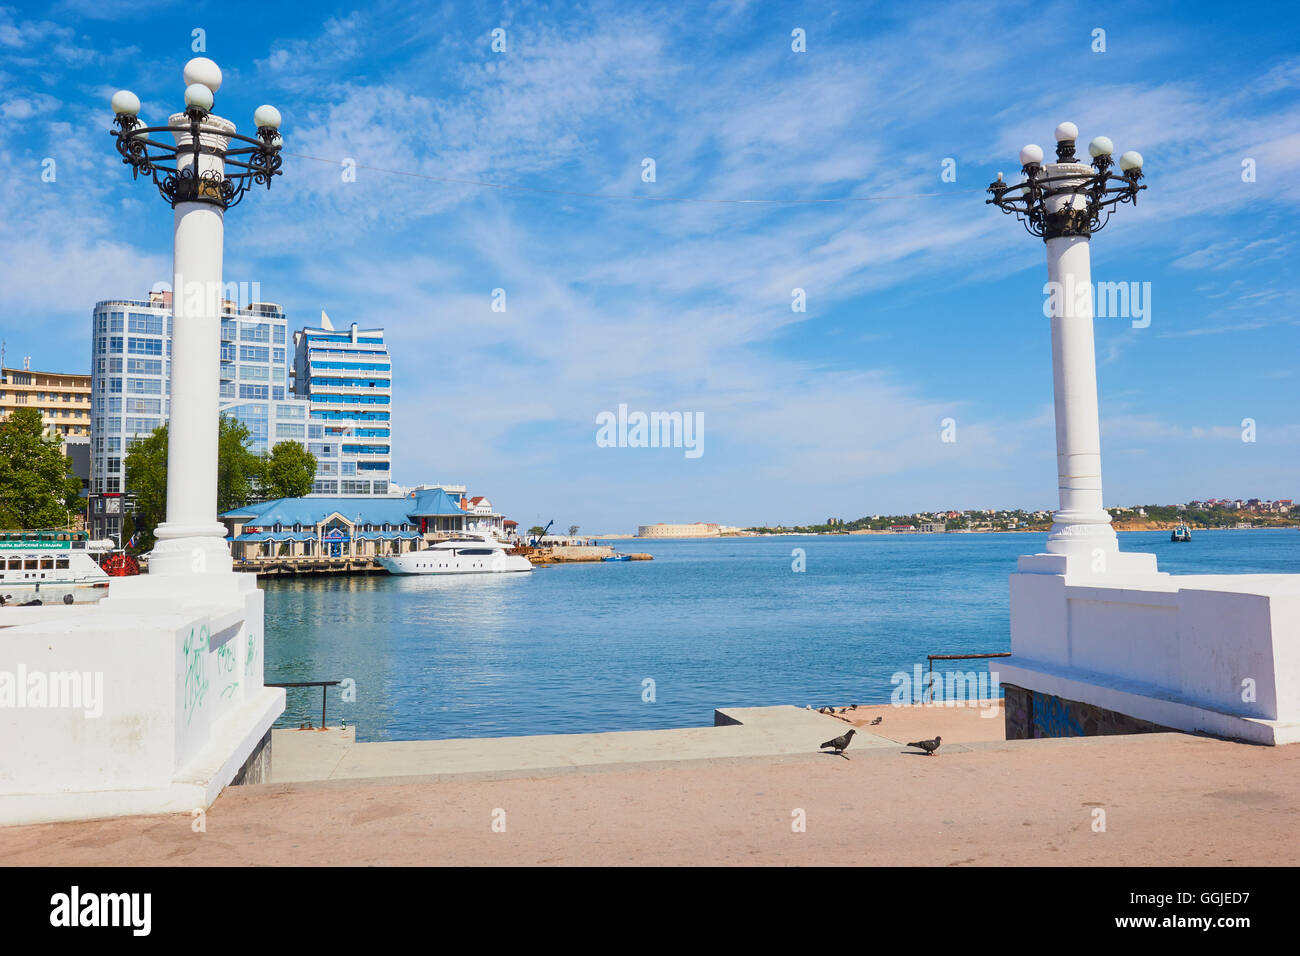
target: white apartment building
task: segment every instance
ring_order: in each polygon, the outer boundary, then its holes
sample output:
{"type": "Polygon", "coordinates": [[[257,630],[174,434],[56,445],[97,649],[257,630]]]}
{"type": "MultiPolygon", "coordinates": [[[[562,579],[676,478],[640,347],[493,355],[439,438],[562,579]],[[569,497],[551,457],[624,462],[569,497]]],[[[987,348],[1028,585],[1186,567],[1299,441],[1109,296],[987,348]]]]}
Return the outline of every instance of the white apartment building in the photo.
{"type": "Polygon", "coordinates": [[[318,465],[313,495],[388,495],[391,477],[391,360],[382,329],[361,329],[353,322],[348,330],[338,331],[323,311],[320,326],[294,332],[293,394],[309,402],[308,449],[317,457],[318,465]]]}

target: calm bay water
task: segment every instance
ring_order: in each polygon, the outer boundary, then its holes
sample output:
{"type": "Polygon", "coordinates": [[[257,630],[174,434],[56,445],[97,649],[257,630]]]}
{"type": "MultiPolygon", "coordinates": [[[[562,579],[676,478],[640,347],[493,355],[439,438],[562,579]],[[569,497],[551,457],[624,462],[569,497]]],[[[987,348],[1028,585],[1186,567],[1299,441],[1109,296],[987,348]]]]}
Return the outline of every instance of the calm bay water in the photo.
{"type": "MultiPolygon", "coordinates": [[[[1008,578],[1018,555],[1042,550],[1041,534],[796,537],[614,542],[622,550],[651,552],[656,560],[538,568],[532,574],[263,580],[266,597],[266,681],[354,678],[357,702],[341,704],[337,689],[330,691],[329,722],[344,717],[363,741],[588,732],[710,725],[715,707],[887,702],[892,674],[925,664],[928,653],[983,653],[1009,650],[1008,578]],[[642,702],[642,680],[654,679],[656,702],[642,702]],[[806,572],[791,571],[795,547],[806,552],[806,572]]],[[[1289,530],[1196,532],[1191,544],[1172,544],[1167,532],[1122,533],[1121,549],[1157,553],[1161,570],[1177,573],[1300,573],[1300,532],[1289,530]]],[[[320,689],[290,690],[283,727],[320,719],[320,689]]],[[[986,669],[975,660],[960,669],[986,669]]]]}

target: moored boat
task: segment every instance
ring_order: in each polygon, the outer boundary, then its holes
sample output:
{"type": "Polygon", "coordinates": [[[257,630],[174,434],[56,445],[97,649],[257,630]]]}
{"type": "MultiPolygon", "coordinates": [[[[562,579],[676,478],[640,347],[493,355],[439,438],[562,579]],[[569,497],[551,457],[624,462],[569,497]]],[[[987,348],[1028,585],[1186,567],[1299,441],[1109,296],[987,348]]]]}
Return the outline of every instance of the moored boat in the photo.
{"type": "Polygon", "coordinates": [[[526,557],[509,553],[505,545],[488,532],[462,532],[455,538],[437,542],[422,550],[403,554],[378,556],[375,560],[391,574],[400,575],[493,573],[527,572],[533,570],[533,565],[526,557]]]}
{"type": "Polygon", "coordinates": [[[56,531],[0,531],[0,606],[89,603],[98,601],[107,594],[109,577],[100,566],[96,556],[107,553],[114,547],[111,540],[91,540],[85,532],[56,531]]]}
{"type": "Polygon", "coordinates": [[[1190,528],[1185,524],[1181,524],[1173,530],[1171,534],[1171,542],[1189,542],[1191,538],[1190,528]]]}

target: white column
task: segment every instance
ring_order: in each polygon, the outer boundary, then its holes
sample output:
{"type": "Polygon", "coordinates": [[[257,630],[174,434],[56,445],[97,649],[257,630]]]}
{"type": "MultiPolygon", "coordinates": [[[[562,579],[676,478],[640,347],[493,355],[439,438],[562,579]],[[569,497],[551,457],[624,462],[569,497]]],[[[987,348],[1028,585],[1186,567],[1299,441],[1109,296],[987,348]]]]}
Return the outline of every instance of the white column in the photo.
{"type": "Polygon", "coordinates": [[[1046,546],[1048,553],[1093,555],[1096,547],[1112,552],[1118,550],[1117,538],[1103,503],[1101,468],[1099,413],[1096,376],[1089,238],[1080,235],[1047,239],[1046,248],[1050,288],[1057,291],[1051,320],[1059,505],[1046,546]]]}
{"type": "MultiPolygon", "coordinates": [[[[150,574],[195,574],[231,571],[230,551],[225,542],[226,528],[218,521],[216,496],[220,336],[222,301],[224,210],[220,204],[197,201],[178,202],[174,210],[174,250],[173,319],[168,457],[167,520],[156,528],[157,543],[150,555],[150,574]]],[[[216,151],[199,155],[199,173],[221,172],[228,137],[205,133],[200,136],[203,148],[216,151]]],[[[179,170],[188,170],[194,163],[190,133],[176,133],[179,170]]],[[[203,125],[234,132],[234,124],[210,115],[203,125]]],[[[170,125],[189,124],[185,113],[171,116],[170,125]]]]}
{"type": "Polygon", "coordinates": [[[1068,161],[1044,165],[1043,172],[1055,194],[1045,198],[1045,208],[1051,223],[1046,241],[1050,304],[1059,504],[1043,555],[1023,556],[1018,563],[1021,571],[1097,575],[1157,573],[1154,555],[1119,551],[1118,539],[1103,503],[1098,395],[1096,375],[1089,237],[1077,235],[1050,235],[1064,224],[1057,216],[1069,209],[1086,210],[1087,197],[1077,191],[1094,172],[1089,165],[1068,161]]]}

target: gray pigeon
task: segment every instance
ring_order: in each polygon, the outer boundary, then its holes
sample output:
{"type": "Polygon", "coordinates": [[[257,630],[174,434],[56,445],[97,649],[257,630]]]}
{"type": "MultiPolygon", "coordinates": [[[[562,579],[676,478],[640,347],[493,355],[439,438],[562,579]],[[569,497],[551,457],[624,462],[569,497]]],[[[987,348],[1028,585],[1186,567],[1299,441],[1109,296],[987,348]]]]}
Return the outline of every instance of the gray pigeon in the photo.
{"type": "Polygon", "coordinates": [[[871,722],[871,726],[876,726],[882,723],[884,717],[880,716],[876,716],[871,722]]]}
{"type": "Polygon", "coordinates": [[[928,755],[932,755],[939,747],[941,743],[941,737],[937,736],[934,739],[908,743],[907,746],[917,748],[923,751],[928,755]]]}
{"type": "Polygon", "coordinates": [[[852,738],[856,732],[854,729],[850,729],[846,734],[823,743],[820,746],[821,749],[832,748],[836,754],[843,754],[843,751],[847,749],[852,738]]]}

